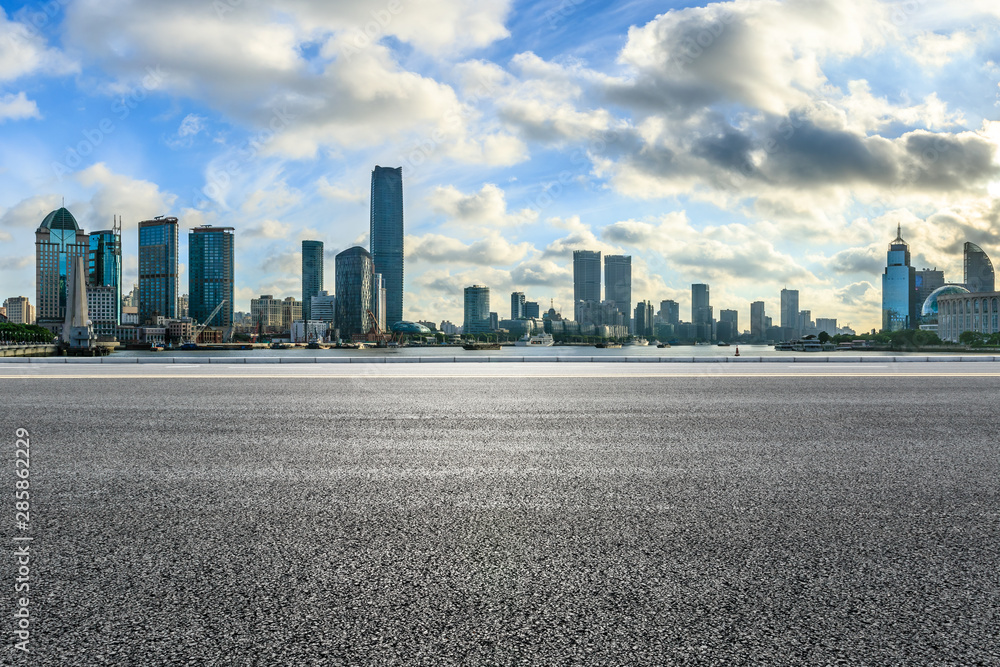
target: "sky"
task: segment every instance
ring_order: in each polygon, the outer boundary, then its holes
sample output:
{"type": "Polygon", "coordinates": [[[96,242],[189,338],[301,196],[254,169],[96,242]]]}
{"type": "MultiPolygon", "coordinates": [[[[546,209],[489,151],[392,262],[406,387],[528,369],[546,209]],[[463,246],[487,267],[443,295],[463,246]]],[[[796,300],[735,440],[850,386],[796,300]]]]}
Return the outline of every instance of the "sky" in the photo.
{"type": "Polygon", "coordinates": [[[717,3],[561,0],[361,0],[260,2],[255,0],[54,0],[26,3],[0,0],[0,297],[34,294],[34,231],[45,215],[64,203],[87,232],[111,227],[112,215],[122,215],[125,289],[137,280],[137,222],[162,214],[181,221],[181,292],[187,292],[187,230],[206,223],[236,228],[236,309],[246,311],[255,295],[301,296],[301,239],[325,241],[327,290],[334,291],[334,255],[353,245],[368,246],[370,175],[374,166],[404,167],[405,318],[461,323],[464,286],[489,285],[493,309],[506,318],[512,290],[571,315],[573,249],[633,256],[633,301],[675,299],[689,319],[691,283],[709,283],[714,310],[735,309],[748,329],[750,301],[761,300],[777,322],[782,287],[800,290],[800,308],[862,331],[880,326],[881,279],[887,247],[900,224],[917,268],[942,268],[949,282],[962,282],[962,245],[968,240],[1000,258],[1000,120],[1000,5],[992,0],[745,0],[717,3]]]}

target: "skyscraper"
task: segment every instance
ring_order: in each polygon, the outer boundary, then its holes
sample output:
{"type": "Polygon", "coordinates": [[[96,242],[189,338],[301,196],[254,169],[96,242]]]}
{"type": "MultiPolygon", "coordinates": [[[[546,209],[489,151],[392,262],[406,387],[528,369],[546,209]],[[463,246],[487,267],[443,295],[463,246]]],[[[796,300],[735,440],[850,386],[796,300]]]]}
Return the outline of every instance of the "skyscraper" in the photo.
{"type": "Polygon", "coordinates": [[[601,251],[576,250],[573,254],[574,292],[574,302],[585,301],[601,302],[601,251]]]}
{"type": "Polygon", "coordinates": [[[369,314],[372,310],[374,274],[372,255],[362,247],[356,246],[346,249],[335,257],[336,320],[342,338],[361,337],[368,333],[373,323],[369,314]]]}
{"type": "Polygon", "coordinates": [[[719,321],[722,322],[728,322],[732,324],[732,329],[735,335],[739,335],[738,316],[738,311],[729,309],[720,310],[719,321]]]}
{"type": "Polygon", "coordinates": [[[799,300],[799,294],[798,290],[782,289],[780,295],[780,326],[788,330],[784,335],[793,337],[798,336],[799,300]]]}
{"type": "Polygon", "coordinates": [[[174,217],[160,217],[139,223],[138,273],[139,283],[139,294],[138,317],[140,325],[153,322],[157,316],[172,318],[177,317],[178,279],[178,219],[174,217]]]}
{"type": "Polygon", "coordinates": [[[915,309],[917,317],[920,318],[922,307],[928,296],[935,290],[945,284],[944,275],[944,271],[935,269],[931,269],[915,270],[915,277],[916,299],[915,309]]]}
{"type": "Polygon", "coordinates": [[[972,293],[987,292],[995,292],[995,274],[990,258],[978,245],[966,241],[964,245],[964,280],[966,288],[972,293]]]}
{"type": "Polygon", "coordinates": [[[530,301],[526,301],[524,305],[524,317],[531,318],[540,318],[540,307],[538,302],[530,301]]]}
{"type": "Polygon", "coordinates": [[[653,318],[654,310],[652,304],[648,301],[641,301],[636,306],[633,313],[635,322],[633,332],[637,336],[654,336],[653,318]]]}
{"type": "Polygon", "coordinates": [[[402,179],[402,167],[394,168],[385,168],[376,166],[372,173],[371,185],[370,238],[371,257],[374,264],[374,272],[382,274],[386,285],[386,321],[390,325],[403,320],[404,231],[402,179]]]}
{"type": "Polygon", "coordinates": [[[324,245],[322,241],[308,240],[302,240],[302,291],[303,319],[308,320],[312,319],[311,304],[312,297],[319,295],[324,288],[324,245]]]}
{"type": "Polygon", "coordinates": [[[491,331],[490,324],[490,294],[489,287],[478,285],[464,287],[464,314],[463,333],[472,334],[487,333],[491,331]]]}
{"type": "Polygon", "coordinates": [[[886,266],[882,279],[882,330],[893,331],[915,327],[916,319],[916,291],[915,268],[910,265],[910,252],[908,246],[901,236],[901,226],[897,225],[897,237],[889,244],[886,266]]]}
{"type": "Polygon", "coordinates": [[[765,303],[762,301],[756,301],[751,303],[750,308],[750,314],[751,336],[753,340],[759,342],[765,340],[766,323],[765,320],[765,303]]]}
{"type": "Polygon", "coordinates": [[[665,323],[675,325],[679,324],[679,303],[673,300],[662,300],[660,304],[660,317],[665,323]]]}
{"type": "Polygon", "coordinates": [[[526,317],[525,310],[526,299],[523,292],[513,292],[511,295],[511,312],[510,319],[515,320],[526,317]]]}
{"type": "Polygon", "coordinates": [[[625,316],[626,327],[632,314],[632,277],[631,256],[617,255],[606,255],[604,261],[605,300],[614,302],[621,313],[625,316]]]}
{"type": "MultiPolygon", "coordinates": [[[[89,259],[88,263],[89,277],[88,284],[92,287],[105,287],[110,288],[115,302],[108,321],[116,325],[121,324],[121,288],[122,266],[121,237],[120,223],[116,220],[115,224],[112,229],[92,232],[89,236],[89,259]]],[[[95,321],[95,328],[97,328],[96,319],[92,317],[95,321]]]]}
{"type": "Polygon", "coordinates": [[[67,282],[70,278],[70,267],[74,265],[76,257],[82,257],[87,262],[89,249],[88,236],[79,226],[73,215],[64,207],[48,214],[36,230],[36,323],[55,332],[61,329],[65,320],[67,304],[67,282]]]}
{"type": "Polygon", "coordinates": [[[712,320],[712,309],[710,303],[710,289],[708,284],[691,284],[692,304],[692,310],[691,321],[695,324],[711,324],[712,320]]]}
{"type": "Polygon", "coordinates": [[[212,326],[231,327],[233,323],[234,301],[234,228],[203,225],[189,231],[189,259],[188,263],[189,285],[189,316],[196,321],[212,326]],[[224,300],[222,307],[212,316],[213,312],[224,300]]]}

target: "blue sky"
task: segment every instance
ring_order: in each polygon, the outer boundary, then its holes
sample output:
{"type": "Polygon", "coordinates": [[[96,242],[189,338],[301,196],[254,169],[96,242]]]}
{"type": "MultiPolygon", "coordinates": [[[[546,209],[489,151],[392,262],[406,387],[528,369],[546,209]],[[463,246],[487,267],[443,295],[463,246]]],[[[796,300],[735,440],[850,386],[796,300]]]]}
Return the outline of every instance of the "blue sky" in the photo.
{"type": "Polygon", "coordinates": [[[572,313],[572,250],[585,248],[633,255],[633,299],[676,299],[688,317],[691,283],[708,282],[716,310],[736,308],[746,329],[751,301],[762,299],[777,320],[781,287],[800,289],[800,307],[863,331],[880,323],[880,276],[888,243],[901,223],[918,267],[944,268],[948,280],[962,282],[961,243],[972,240],[996,258],[1000,187],[998,101],[1000,73],[1000,8],[992,1],[750,0],[732,3],[420,0],[314,2],[57,0],[43,3],[0,2],[0,297],[34,294],[34,228],[62,199],[87,231],[110,227],[112,215],[123,215],[126,286],[136,279],[136,222],[159,215],[175,215],[185,228],[214,223],[237,228],[237,309],[246,310],[255,295],[300,296],[300,240],[317,238],[327,243],[327,288],[333,289],[334,254],[354,244],[367,245],[369,180],[373,166],[403,166],[406,233],[406,318],[461,321],[462,287],[475,283],[491,286],[495,310],[505,315],[511,290],[572,313]]]}

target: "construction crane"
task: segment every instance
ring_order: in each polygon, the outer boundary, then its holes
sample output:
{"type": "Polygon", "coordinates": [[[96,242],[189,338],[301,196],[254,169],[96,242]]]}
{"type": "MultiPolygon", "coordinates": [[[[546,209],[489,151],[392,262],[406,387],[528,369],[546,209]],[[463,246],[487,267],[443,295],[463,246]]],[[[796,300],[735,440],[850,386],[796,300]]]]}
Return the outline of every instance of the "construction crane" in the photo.
{"type": "Polygon", "coordinates": [[[223,299],[206,319],[204,323],[194,328],[194,332],[191,340],[183,344],[182,347],[191,348],[196,347],[199,336],[209,323],[221,309],[228,299],[223,299]]]}
{"type": "Polygon", "coordinates": [[[370,309],[367,309],[367,313],[372,323],[367,334],[368,340],[373,341],[384,346],[390,337],[386,333],[382,331],[378,323],[378,319],[370,309]]]}

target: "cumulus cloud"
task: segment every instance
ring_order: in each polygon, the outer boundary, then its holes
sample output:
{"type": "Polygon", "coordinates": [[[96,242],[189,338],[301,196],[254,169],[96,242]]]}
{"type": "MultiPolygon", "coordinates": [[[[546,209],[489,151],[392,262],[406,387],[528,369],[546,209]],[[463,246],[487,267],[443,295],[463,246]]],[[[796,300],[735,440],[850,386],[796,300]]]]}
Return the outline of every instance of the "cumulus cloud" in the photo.
{"type": "Polygon", "coordinates": [[[83,186],[92,190],[89,209],[85,213],[83,223],[99,229],[110,227],[110,223],[114,215],[121,215],[127,224],[149,219],[157,215],[165,215],[171,211],[176,200],[176,196],[170,193],[162,192],[157,184],[113,172],[104,162],[93,165],[75,174],[73,178],[83,186]]]}
{"type": "Polygon", "coordinates": [[[407,236],[405,244],[407,259],[442,264],[471,264],[485,266],[508,265],[521,259],[531,250],[531,244],[525,242],[514,244],[495,234],[469,244],[464,243],[456,239],[437,234],[429,234],[422,236],[407,236]]]}
{"type": "Polygon", "coordinates": [[[24,91],[17,94],[7,94],[0,97],[0,123],[9,120],[19,120],[27,118],[41,118],[36,102],[27,99],[24,91]]]}
{"type": "Polygon", "coordinates": [[[507,2],[472,3],[466,0],[436,0],[434,15],[403,2],[400,16],[390,16],[362,49],[357,47],[355,29],[368,26],[377,10],[359,0],[333,3],[292,2],[276,13],[270,3],[250,1],[217,12],[214,4],[188,0],[153,5],[126,1],[110,6],[97,0],[80,0],[67,8],[67,40],[124,82],[139,80],[150,65],[163,69],[162,91],[201,100],[262,135],[259,152],[295,158],[313,158],[321,146],[362,148],[391,141],[397,145],[423,147],[422,161],[451,157],[462,161],[507,164],[524,158],[523,146],[510,135],[478,126],[478,116],[465,108],[449,85],[402,68],[380,38],[393,36],[437,52],[484,44],[507,34],[501,23],[507,11],[507,2]]]}
{"type": "Polygon", "coordinates": [[[266,219],[251,226],[242,228],[240,231],[241,236],[249,238],[274,239],[280,239],[287,238],[292,232],[292,228],[290,224],[280,222],[276,220],[266,219]]]}
{"type": "Polygon", "coordinates": [[[429,202],[435,212],[447,216],[449,220],[464,226],[477,228],[481,227],[502,228],[515,227],[533,222],[537,219],[537,211],[527,208],[512,212],[508,211],[504,191],[494,184],[487,183],[477,193],[465,194],[452,186],[439,186],[430,195],[429,202]]]}
{"type": "Polygon", "coordinates": [[[42,34],[30,24],[11,20],[0,6],[0,83],[12,81],[30,74],[61,75],[78,71],[79,66],[61,51],[47,45],[42,34]]]}

